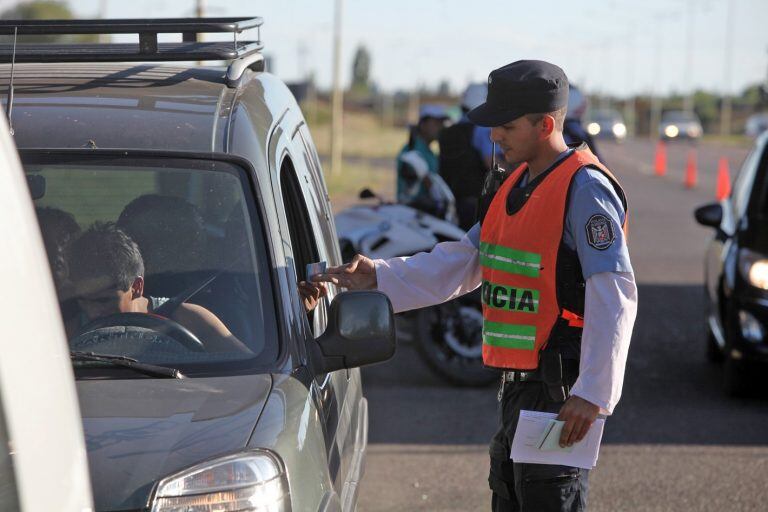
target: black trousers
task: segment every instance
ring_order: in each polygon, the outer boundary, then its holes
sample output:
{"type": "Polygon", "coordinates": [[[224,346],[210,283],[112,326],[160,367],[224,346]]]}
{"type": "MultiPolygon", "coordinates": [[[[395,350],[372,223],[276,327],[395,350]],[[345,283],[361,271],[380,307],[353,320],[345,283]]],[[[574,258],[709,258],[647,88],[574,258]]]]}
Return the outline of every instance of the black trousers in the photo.
{"type": "Polygon", "coordinates": [[[510,459],[511,446],[521,409],[558,413],[564,402],[553,401],[542,382],[505,383],[499,404],[499,427],[490,444],[490,467],[489,484],[492,491],[492,512],[582,512],[586,510],[588,487],[588,470],[568,466],[516,463],[510,459]]]}

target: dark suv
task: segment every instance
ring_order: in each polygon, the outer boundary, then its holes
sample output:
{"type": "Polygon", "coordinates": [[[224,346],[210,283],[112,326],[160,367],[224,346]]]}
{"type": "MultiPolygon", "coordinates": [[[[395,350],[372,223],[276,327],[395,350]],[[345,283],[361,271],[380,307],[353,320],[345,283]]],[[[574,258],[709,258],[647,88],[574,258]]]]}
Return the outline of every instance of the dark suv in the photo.
{"type": "Polygon", "coordinates": [[[702,206],[694,213],[699,224],[714,227],[716,231],[707,251],[705,275],[708,304],[707,317],[709,330],[708,353],[711,360],[724,360],[725,388],[729,394],[740,394],[746,390],[750,366],[768,364],[768,134],[763,134],[757,140],[736,178],[730,198],[722,202],[702,206]]]}
{"type": "MultiPolygon", "coordinates": [[[[261,19],[210,19],[2,22],[0,29],[5,34],[66,33],[135,33],[139,44],[18,45],[0,50],[6,62],[14,61],[12,120],[57,290],[75,372],[97,511],[241,510],[246,511],[354,510],[364,465],[368,417],[358,366],[391,358],[395,347],[393,320],[389,299],[377,292],[330,292],[319,304],[298,291],[311,262],[341,263],[334,224],[318,156],[298,105],[282,81],[264,71],[259,41],[237,41],[242,30],[259,28],[261,19]],[[196,42],[198,33],[228,32],[230,42],[196,42]],[[181,43],[159,43],[157,33],[182,33],[181,43]],[[207,68],[187,63],[202,60],[229,61],[228,66],[207,68]]],[[[11,66],[3,66],[2,83],[11,81],[11,66]]]]}

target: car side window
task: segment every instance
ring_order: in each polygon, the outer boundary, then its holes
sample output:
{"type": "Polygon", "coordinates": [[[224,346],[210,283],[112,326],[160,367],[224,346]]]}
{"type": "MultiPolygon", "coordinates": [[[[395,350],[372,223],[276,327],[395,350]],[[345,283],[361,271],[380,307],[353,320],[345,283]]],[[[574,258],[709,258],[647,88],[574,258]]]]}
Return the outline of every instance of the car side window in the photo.
{"type": "MultiPolygon", "coordinates": [[[[319,260],[318,250],[312,232],[312,227],[307,208],[294,166],[290,160],[286,159],[282,165],[280,181],[282,194],[291,242],[296,274],[299,281],[307,280],[306,265],[319,260]]],[[[315,332],[314,311],[307,313],[309,322],[315,332]]],[[[314,332],[315,337],[321,333],[314,332]]]]}

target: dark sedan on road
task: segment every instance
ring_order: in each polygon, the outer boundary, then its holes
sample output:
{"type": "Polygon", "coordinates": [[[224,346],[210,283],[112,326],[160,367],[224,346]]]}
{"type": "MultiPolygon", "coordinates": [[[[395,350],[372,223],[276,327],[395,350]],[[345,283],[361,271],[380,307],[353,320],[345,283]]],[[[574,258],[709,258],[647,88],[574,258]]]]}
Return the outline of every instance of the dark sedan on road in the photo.
{"type": "Polygon", "coordinates": [[[706,271],[707,318],[709,330],[708,355],[711,360],[724,360],[724,385],[728,394],[739,395],[748,389],[750,371],[755,365],[768,363],[768,239],[768,149],[768,132],[759,137],[737,176],[731,196],[721,203],[708,204],[697,209],[695,215],[697,221],[716,230],[708,249],[705,263],[706,271]]]}
{"type": "Polygon", "coordinates": [[[681,139],[698,140],[703,134],[703,129],[700,121],[697,115],[693,112],[679,111],[668,111],[663,114],[662,119],[659,125],[659,135],[662,140],[677,140],[681,139]]]}
{"type": "Polygon", "coordinates": [[[592,137],[597,138],[613,140],[619,142],[625,141],[627,134],[627,128],[621,113],[613,109],[601,109],[591,113],[588,120],[585,125],[587,131],[592,137]]]}

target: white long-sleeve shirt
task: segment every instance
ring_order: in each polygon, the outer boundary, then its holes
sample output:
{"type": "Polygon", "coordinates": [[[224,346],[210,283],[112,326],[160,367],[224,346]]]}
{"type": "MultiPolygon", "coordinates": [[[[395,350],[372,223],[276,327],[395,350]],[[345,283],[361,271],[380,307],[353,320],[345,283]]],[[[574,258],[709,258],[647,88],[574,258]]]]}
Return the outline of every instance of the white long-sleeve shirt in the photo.
{"type": "MultiPolygon", "coordinates": [[[[598,406],[603,414],[611,414],[621,395],[628,350],[637,310],[637,291],[633,272],[602,272],[587,278],[579,377],[570,392],[598,406]]],[[[420,253],[411,257],[375,260],[378,288],[390,298],[396,313],[444,302],[474,290],[481,285],[481,270],[477,249],[466,235],[461,241],[439,243],[430,253],[420,253]]]]}
{"type": "MultiPolygon", "coordinates": [[[[611,414],[620,398],[629,346],[637,310],[637,290],[626,247],[626,241],[619,230],[615,233],[616,243],[606,249],[594,250],[583,224],[596,214],[601,215],[607,221],[621,226],[623,219],[620,202],[606,178],[597,171],[588,168],[579,171],[572,186],[570,206],[565,228],[564,239],[567,245],[575,249],[579,255],[586,281],[584,323],[581,346],[579,376],[570,393],[599,406],[602,414],[611,414]]],[[[475,226],[461,241],[438,243],[432,251],[405,258],[393,258],[386,260],[375,260],[378,288],[389,297],[396,312],[419,308],[441,303],[474,290],[481,285],[481,270],[478,251],[479,226],[475,226]]]]}

